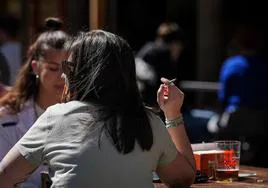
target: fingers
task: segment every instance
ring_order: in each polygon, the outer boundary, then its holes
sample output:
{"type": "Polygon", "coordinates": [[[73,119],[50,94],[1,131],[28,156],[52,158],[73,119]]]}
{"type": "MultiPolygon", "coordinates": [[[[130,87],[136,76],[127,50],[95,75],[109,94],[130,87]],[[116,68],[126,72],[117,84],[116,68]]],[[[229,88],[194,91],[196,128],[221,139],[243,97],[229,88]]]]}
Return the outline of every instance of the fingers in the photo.
{"type": "Polygon", "coordinates": [[[166,78],[162,77],[161,80],[161,82],[165,84],[165,85],[169,85],[174,84],[172,83],[176,81],[176,78],[172,79],[173,80],[170,80],[166,78]]]}
{"type": "Polygon", "coordinates": [[[161,82],[167,86],[168,86],[169,89],[174,89],[174,88],[178,89],[181,94],[183,94],[183,92],[178,88],[177,88],[173,82],[177,80],[175,79],[177,78],[170,80],[166,78],[162,77],[161,80],[161,82]]]}
{"type": "Polygon", "coordinates": [[[182,91],[179,88],[175,86],[173,82],[175,80],[169,80],[165,78],[161,78],[162,83],[159,88],[157,94],[157,101],[161,109],[164,113],[174,111],[180,110],[184,100],[184,95],[182,91]]]}
{"type": "Polygon", "coordinates": [[[173,82],[177,79],[168,80],[170,79],[164,78],[162,76],[161,80],[163,84],[162,83],[164,89],[164,96],[166,96],[166,100],[168,98],[175,98],[173,97],[178,95],[178,97],[183,99],[184,98],[184,94],[178,87],[177,88],[173,82]],[[167,91],[167,95],[165,92],[165,91],[167,91]]]}
{"type": "Polygon", "coordinates": [[[159,105],[160,106],[164,105],[165,98],[164,97],[164,92],[165,88],[163,87],[166,87],[162,84],[161,84],[158,90],[157,95],[157,101],[159,105]]]}
{"type": "Polygon", "coordinates": [[[165,84],[170,84],[170,80],[169,80],[166,78],[162,77],[161,80],[162,83],[165,84]]]}

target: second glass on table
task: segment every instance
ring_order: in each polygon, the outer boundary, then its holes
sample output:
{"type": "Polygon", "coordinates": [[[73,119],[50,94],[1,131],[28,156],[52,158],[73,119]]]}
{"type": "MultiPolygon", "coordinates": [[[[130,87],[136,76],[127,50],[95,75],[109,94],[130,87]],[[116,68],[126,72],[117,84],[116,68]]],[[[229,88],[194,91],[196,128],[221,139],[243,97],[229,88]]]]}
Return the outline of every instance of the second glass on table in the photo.
{"type": "Polygon", "coordinates": [[[224,141],[217,141],[215,142],[216,150],[218,151],[216,155],[215,156],[215,172],[216,180],[219,181],[224,181],[231,182],[237,179],[238,179],[238,175],[239,171],[241,143],[240,141],[232,141],[226,140],[224,141]]]}

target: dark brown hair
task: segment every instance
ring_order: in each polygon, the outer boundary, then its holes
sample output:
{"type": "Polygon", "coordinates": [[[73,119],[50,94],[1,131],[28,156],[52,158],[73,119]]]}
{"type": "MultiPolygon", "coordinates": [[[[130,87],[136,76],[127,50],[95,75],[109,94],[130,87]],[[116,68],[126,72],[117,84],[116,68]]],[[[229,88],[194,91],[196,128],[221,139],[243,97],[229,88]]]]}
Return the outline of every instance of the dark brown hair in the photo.
{"type": "MultiPolygon", "coordinates": [[[[142,149],[146,151],[150,150],[153,143],[153,136],[151,126],[140,95],[136,81],[135,62],[133,53],[131,48],[125,40],[118,36],[111,33],[100,30],[96,30],[88,33],[81,33],[74,42],[71,49],[72,59],[73,69],[67,75],[69,82],[69,86],[71,91],[72,99],[87,102],[96,105],[100,110],[100,114],[99,120],[104,122],[102,129],[110,139],[117,151],[124,154],[131,152],[135,147],[136,141],[142,149]]],[[[63,67],[64,70],[68,67],[63,67]]]]}

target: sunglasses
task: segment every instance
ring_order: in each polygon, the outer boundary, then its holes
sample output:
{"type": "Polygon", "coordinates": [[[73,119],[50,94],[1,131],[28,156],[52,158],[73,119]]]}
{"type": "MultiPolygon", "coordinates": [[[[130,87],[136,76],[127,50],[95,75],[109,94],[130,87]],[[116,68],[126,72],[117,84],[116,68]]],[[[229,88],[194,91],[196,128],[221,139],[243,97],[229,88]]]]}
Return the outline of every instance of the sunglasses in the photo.
{"type": "Polygon", "coordinates": [[[62,72],[67,75],[73,74],[71,73],[73,72],[75,67],[74,68],[74,63],[70,61],[66,60],[62,60],[64,61],[61,63],[62,72]]]}

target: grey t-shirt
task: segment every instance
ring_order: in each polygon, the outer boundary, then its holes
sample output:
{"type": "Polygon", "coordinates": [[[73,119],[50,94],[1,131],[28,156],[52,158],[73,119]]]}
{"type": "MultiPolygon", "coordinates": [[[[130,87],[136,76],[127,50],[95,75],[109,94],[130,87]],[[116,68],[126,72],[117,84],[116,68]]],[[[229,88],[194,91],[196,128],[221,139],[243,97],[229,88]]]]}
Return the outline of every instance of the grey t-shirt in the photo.
{"type": "Polygon", "coordinates": [[[40,165],[45,159],[48,163],[53,175],[52,180],[53,181],[52,188],[58,187],[79,188],[97,187],[102,188],[112,187],[123,188],[127,187],[144,188],[152,187],[152,172],[159,166],[165,166],[175,159],[177,151],[162,121],[156,116],[148,111],[152,128],[154,142],[150,151],[142,151],[136,142],[135,149],[130,153],[125,155],[118,153],[107,137],[103,133],[100,144],[98,141],[101,124],[94,120],[93,112],[94,107],[85,103],[74,101],[63,104],[59,104],[49,107],[46,111],[35,123],[16,145],[21,154],[31,163],[35,165],[40,165]]]}

